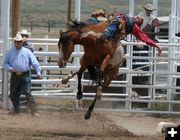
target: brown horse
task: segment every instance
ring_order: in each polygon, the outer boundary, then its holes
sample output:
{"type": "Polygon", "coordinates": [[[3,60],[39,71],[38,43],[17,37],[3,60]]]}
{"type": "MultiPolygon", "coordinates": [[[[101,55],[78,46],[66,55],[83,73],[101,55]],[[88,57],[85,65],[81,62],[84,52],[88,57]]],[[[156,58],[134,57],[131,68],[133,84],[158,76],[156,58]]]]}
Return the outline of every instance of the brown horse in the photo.
{"type": "Polygon", "coordinates": [[[68,82],[70,78],[77,74],[78,76],[78,87],[77,98],[79,101],[82,97],[82,89],[81,82],[82,74],[86,69],[87,68],[90,74],[90,77],[97,80],[97,92],[95,97],[86,114],[85,115],[85,119],[89,119],[90,117],[96,101],[99,97],[101,94],[101,89],[103,90],[104,89],[109,85],[111,81],[116,75],[119,69],[119,66],[123,63],[124,59],[124,51],[119,40],[113,41],[111,40],[107,42],[97,42],[97,37],[99,37],[102,33],[108,24],[106,23],[108,22],[100,22],[96,24],[89,25],[85,25],[81,22],[82,23],[74,21],[73,20],[73,24],[71,25],[69,30],[65,32],[60,32],[60,38],[58,43],[59,51],[59,59],[58,63],[59,67],[64,67],[69,58],[74,50],[74,45],[79,44],[83,46],[84,48],[84,54],[81,59],[80,65],[81,65],[80,69],[76,72],[62,79],[62,83],[66,83],[68,82]],[[94,71],[96,67],[98,69],[98,73],[94,71]]]}

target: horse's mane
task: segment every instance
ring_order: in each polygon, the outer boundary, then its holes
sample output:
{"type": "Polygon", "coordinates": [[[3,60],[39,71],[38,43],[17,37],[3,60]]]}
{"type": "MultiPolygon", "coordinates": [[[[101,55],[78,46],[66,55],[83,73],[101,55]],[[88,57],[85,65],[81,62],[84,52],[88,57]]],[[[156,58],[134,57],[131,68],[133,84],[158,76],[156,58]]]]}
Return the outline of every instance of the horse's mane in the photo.
{"type": "Polygon", "coordinates": [[[68,29],[72,30],[73,29],[80,29],[85,26],[87,25],[83,22],[76,20],[71,20],[73,19],[69,20],[72,22],[67,22],[67,25],[68,29]]]}
{"type": "Polygon", "coordinates": [[[108,24],[108,23],[104,21],[100,22],[98,22],[95,24],[88,24],[87,22],[75,20],[70,20],[72,21],[67,23],[68,29],[68,31],[77,31],[81,33],[81,29],[85,27],[87,28],[83,31],[91,31],[95,30],[99,32],[102,32],[104,29],[108,24]]]}

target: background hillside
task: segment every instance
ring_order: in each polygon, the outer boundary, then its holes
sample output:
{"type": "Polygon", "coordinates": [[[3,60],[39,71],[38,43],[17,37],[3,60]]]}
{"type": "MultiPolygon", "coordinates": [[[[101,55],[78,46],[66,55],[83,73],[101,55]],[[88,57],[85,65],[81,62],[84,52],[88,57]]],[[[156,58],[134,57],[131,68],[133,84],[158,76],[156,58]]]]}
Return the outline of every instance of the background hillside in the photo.
{"type": "MultiPolygon", "coordinates": [[[[28,30],[33,30],[30,28],[30,24],[32,24],[35,26],[39,27],[39,28],[43,26],[46,27],[48,26],[48,22],[50,22],[51,26],[57,28],[65,28],[65,23],[67,19],[67,14],[68,0],[21,0],[21,23],[23,27],[26,27],[30,29],[28,30]]],[[[81,0],[81,20],[83,20],[87,19],[92,11],[99,8],[104,8],[108,14],[116,11],[120,11],[126,13],[128,13],[128,8],[129,0],[81,0]]],[[[170,13],[171,4],[171,0],[159,0],[158,6],[158,16],[168,16],[170,13]]],[[[146,4],[147,3],[151,3],[151,0],[135,0],[135,14],[138,14],[142,9],[142,5],[146,4]]],[[[72,19],[74,19],[74,9],[75,0],[72,0],[72,19]]]]}

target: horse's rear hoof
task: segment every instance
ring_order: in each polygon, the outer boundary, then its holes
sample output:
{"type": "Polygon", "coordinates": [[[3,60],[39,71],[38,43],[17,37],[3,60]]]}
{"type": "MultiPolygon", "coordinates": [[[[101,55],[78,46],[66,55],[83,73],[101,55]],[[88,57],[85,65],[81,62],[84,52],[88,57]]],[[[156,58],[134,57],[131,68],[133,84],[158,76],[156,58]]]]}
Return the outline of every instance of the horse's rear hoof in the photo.
{"type": "Polygon", "coordinates": [[[100,96],[96,96],[96,98],[98,101],[102,100],[102,95],[100,96]]]}
{"type": "Polygon", "coordinates": [[[101,100],[102,98],[102,87],[98,87],[97,89],[96,98],[97,100],[101,100]]]}
{"type": "Polygon", "coordinates": [[[87,111],[84,117],[87,121],[91,116],[91,112],[87,111]]]}

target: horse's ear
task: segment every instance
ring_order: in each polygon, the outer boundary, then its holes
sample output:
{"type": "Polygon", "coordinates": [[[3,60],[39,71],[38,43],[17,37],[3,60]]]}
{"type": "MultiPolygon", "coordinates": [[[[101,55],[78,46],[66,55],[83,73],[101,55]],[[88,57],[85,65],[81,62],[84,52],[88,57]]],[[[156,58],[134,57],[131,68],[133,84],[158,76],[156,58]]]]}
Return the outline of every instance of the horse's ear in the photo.
{"type": "Polygon", "coordinates": [[[63,30],[61,28],[59,31],[60,37],[63,32],[63,30]]]}

